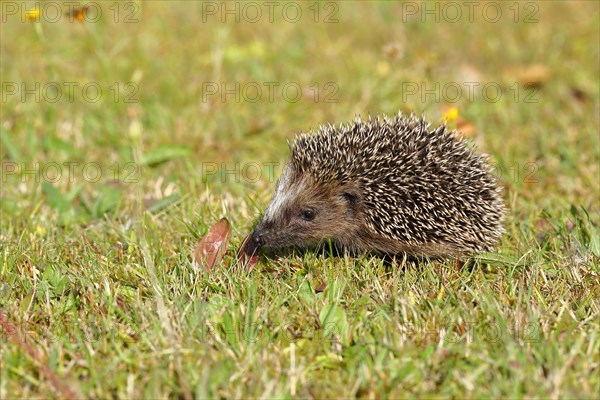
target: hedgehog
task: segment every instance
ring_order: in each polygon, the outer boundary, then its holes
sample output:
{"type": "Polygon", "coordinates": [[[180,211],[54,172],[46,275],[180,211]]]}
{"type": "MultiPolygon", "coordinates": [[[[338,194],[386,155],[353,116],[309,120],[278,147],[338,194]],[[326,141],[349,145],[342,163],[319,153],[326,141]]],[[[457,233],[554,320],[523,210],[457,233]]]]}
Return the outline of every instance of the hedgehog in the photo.
{"type": "Polygon", "coordinates": [[[308,133],[300,133],[290,147],[291,155],[276,185],[273,197],[253,231],[242,244],[242,255],[256,257],[259,249],[316,248],[331,243],[338,249],[354,254],[367,252],[383,255],[397,255],[443,257],[492,251],[503,233],[503,220],[506,212],[501,190],[491,172],[487,156],[476,154],[475,148],[454,130],[449,130],[445,124],[435,127],[414,115],[405,116],[400,113],[394,117],[380,116],[363,121],[359,116],[352,123],[336,125],[324,125],[308,133]]]}

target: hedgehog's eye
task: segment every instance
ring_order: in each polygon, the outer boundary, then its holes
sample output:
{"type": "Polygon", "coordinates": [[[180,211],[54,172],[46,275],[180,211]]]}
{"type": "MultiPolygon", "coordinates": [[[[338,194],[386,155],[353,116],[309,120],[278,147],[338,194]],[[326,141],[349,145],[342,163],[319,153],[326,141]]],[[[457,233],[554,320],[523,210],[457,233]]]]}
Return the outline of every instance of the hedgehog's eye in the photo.
{"type": "Polygon", "coordinates": [[[301,218],[307,221],[309,221],[313,220],[316,214],[316,213],[314,210],[310,209],[305,209],[307,210],[303,210],[301,214],[301,218]]]}

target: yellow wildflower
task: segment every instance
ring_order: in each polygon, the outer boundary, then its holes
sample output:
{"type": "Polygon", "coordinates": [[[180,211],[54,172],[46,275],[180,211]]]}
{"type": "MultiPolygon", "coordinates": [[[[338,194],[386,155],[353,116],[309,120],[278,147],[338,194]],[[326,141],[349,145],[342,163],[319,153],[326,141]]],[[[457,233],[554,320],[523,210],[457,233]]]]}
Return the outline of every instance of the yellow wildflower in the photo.
{"type": "Polygon", "coordinates": [[[443,120],[448,121],[454,121],[458,119],[459,115],[458,108],[453,106],[446,110],[443,116],[443,120]]]}
{"type": "Polygon", "coordinates": [[[378,74],[379,75],[383,77],[388,75],[390,71],[390,66],[387,62],[383,61],[381,61],[376,64],[376,70],[378,74]]]}
{"type": "Polygon", "coordinates": [[[39,22],[41,14],[41,10],[37,7],[26,11],[25,16],[26,20],[29,21],[35,22],[39,22]]]}

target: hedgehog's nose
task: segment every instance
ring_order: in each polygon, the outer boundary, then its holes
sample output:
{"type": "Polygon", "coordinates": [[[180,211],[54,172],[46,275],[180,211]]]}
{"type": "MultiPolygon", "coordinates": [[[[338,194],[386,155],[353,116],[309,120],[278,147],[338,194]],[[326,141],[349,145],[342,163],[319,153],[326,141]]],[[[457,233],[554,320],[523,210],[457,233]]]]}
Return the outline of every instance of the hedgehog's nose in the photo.
{"type": "Polygon", "coordinates": [[[263,236],[260,232],[256,231],[254,231],[252,235],[252,241],[257,247],[261,247],[263,244],[263,236]]]}
{"type": "Polygon", "coordinates": [[[256,230],[250,234],[244,241],[242,245],[241,251],[247,255],[251,256],[257,253],[257,251],[264,243],[263,237],[261,233],[256,230]]]}

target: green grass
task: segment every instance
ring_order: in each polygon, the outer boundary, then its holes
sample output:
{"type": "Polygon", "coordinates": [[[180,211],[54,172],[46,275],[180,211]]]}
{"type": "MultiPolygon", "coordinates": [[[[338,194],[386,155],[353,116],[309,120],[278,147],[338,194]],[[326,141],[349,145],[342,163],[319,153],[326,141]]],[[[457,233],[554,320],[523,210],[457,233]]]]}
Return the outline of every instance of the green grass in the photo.
{"type": "Polygon", "coordinates": [[[149,2],[137,3],[101,2],[103,16],[97,23],[25,22],[3,10],[1,53],[3,92],[0,139],[2,160],[0,297],[1,347],[0,397],[174,398],[311,397],[597,398],[600,394],[600,278],[599,7],[597,2],[521,2],[516,24],[512,2],[500,3],[504,18],[494,23],[485,20],[478,5],[472,23],[465,12],[459,23],[404,18],[401,3],[319,3],[319,22],[334,10],[338,23],[314,23],[314,3],[302,3],[303,17],[294,24],[282,19],[283,2],[270,23],[266,6],[258,23],[226,21],[203,13],[201,2],[149,2]],[[415,112],[438,124],[451,102],[478,131],[471,139],[495,162],[510,213],[498,252],[466,260],[386,264],[376,257],[340,258],[311,254],[262,261],[254,271],[235,269],[235,251],[268,201],[288,151],[286,140],[321,123],[350,121],[356,114],[415,112]],[[222,264],[209,273],[193,270],[190,252],[211,225],[224,215],[232,224],[231,246],[222,264]],[[468,81],[502,88],[502,97],[495,102],[478,90],[470,100],[466,91],[453,103],[444,98],[444,85],[468,81]],[[66,88],[65,82],[96,83],[103,91],[95,103],[76,89],[72,102],[65,93],[53,104],[51,82],[66,88]],[[207,82],[248,89],[246,97],[207,95],[207,82]],[[293,103],[278,88],[270,100],[266,81],[303,89],[301,98],[293,103]],[[23,82],[31,89],[38,81],[42,98],[9,91],[23,82]],[[406,83],[424,85],[438,95],[407,95],[406,83]],[[125,23],[130,4],[139,8],[138,22],[125,23]],[[253,103],[253,84],[262,86],[263,94],[253,103]],[[260,177],[253,177],[250,162],[261,165],[260,177]],[[524,22],[533,10],[536,21],[524,22]]]}

